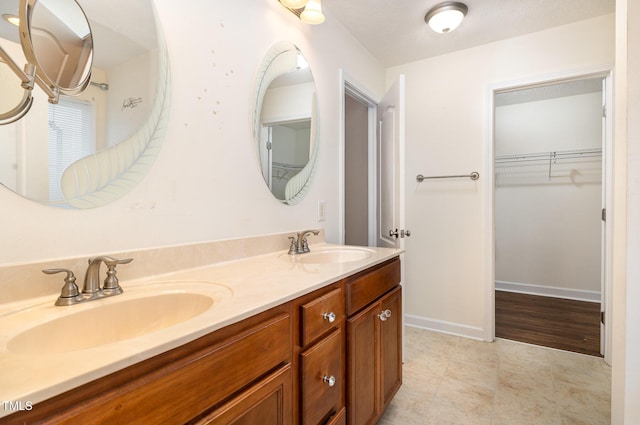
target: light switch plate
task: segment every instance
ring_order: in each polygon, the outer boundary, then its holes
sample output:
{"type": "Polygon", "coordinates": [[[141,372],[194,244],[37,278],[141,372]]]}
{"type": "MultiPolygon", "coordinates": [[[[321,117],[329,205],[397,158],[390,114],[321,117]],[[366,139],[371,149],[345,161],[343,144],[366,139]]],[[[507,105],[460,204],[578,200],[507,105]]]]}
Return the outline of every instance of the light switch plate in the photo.
{"type": "Polygon", "coordinates": [[[318,201],[317,219],[319,223],[325,221],[325,201],[318,201]]]}

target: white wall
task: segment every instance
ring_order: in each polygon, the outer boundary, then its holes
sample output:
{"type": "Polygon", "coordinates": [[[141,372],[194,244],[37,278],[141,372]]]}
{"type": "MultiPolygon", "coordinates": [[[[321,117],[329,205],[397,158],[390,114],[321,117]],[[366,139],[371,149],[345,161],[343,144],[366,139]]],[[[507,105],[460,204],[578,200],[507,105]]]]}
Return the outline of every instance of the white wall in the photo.
{"type": "Polygon", "coordinates": [[[627,424],[640,423],[640,361],[640,260],[640,194],[640,78],[640,23],[638,19],[640,15],[640,4],[636,1],[629,1],[628,20],[628,75],[632,77],[628,81],[628,147],[628,186],[627,233],[629,237],[627,244],[627,292],[626,296],[627,310],[627,353],[626,372],[627,378],[625,419],[627,424]]]}
{"type": "Polygon", "coordinates": [[[626,300],[627,326],[625,375],[627,380],[626,389],[625,424],[631,424],[640,423],[640,359],[640,260],[640,193],[640,77],[640,22],[638,18],[640,14],[640,4],[636,1],[628,1],[628,8],[628,75],[632,77],[628,79],[628,112],[627,119],[628,131],[627,135],[628,155],[628,182],[627,195],[628,199],[627,218],[627,232],[629,236],[627,242],[627,283],[626,300]]]}
{"type": "Polygon", "coordinates": [[[372,93],[381,94],[384,88],[384,70],[377,60],[367,51],[326,11],[327,21],[318,27],[304,24],[274,1],[237,0],[224,2],[203,0],[155,0],[166,36],[171,67],[172,91],[170,118],[164,145],[150,172],[139,185],[123,198],[107,206],[90,210],[62,210],[40,205],[25,199],[4,188],[0,188],[1,221],[0,233],[4,242],[0,247],[0,265],[63,257],[84,256],[117,251],[325,227],[328,240],[337,241],[338,174],[334,172],[338,157],[338,140],[339,68],[343,69],[363,83],[372,93]],[[288,39],[300,48],[312,68],[318,91],[320,122],[319,160],[312,187],[302,202],[294,206],[283,205],[270,194],[262,178],[251,138],[251,98],[255,77],[263,56],[274,43],[288,39]],[[319,199],[326,201],[327,222],[317,223],[317,203],[319,199]]]}
{"type": "Polygon", "coordinates": [[[640,4],[636,1],[616,0],[616,75],[615,98],[615,183],[614,204],[616,208],[614,217],[613,314],[613,322],[612,425],[632,425],[640,423],[640,325],[640,259],[640,82],[637,77],[640,72],[640,23],[637,18],[640,14],[640,4]]]}
{"type": "Polygon", "coordinates": [[[609,15],[544,31],[391,68],[387,72],[387,84],[391,84],[399,73],[406,74],[406,224],[413,234],[406,242],[406,311],[409,321],[419,325],[481,338],[486,338],[485,320],[492,312],[486,310],[484,303],[489,289],[486,284],[485,267],[492,254],[485,243],[485,192],[490,190],[483,175],[488,159],[488,90],[495,84],[614,63],[614,16],[609,15]],[[415,175],[463,174],[479,170],[481,180],[438,180],[416,183],[415,175]]]}
{"type": "MultiPolygon", "coordinates": [[[[536,286],[520,288],[544,295],[544,291],[556,295],[598,300],[601,289],[601,255],[602,157],[596,157],[559,160],[550,166],[547,158],[537,161],[502,163],[496,165],[495,190],[495,269],[496,287],[500,288],[500,283],[512,283],[536,286]]],[[[496,107],[494,118],[495,156],[598,148],[602,148],[602,91],[505,105],[496,107]]]]}

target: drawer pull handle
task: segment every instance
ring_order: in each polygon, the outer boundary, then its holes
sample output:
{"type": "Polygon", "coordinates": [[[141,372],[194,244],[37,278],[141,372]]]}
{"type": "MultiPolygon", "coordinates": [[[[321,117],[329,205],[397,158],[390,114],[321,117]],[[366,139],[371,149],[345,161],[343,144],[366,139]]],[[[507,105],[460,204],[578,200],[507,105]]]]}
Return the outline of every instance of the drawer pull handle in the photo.
{"type": "Polygon", "coordinates": [[[333,323],[336,319],[336,315],[334,312],[331,312],[327,313],[323,313],[322,317],[330,323],[333,323]]]}
{"type": "Polygon", "coordinates": [[[392,314],[391,310],[387,309],[378,314],[379,319],[382,321],[385,321],[389,319],[387,318],[390,318],[392,314]]]}
{"type": "Polygon", "coordinates": [[[329,387],[333,387],[334,386],[336,382],[336,378],[333,376],[328,376],[326,375],[322,377],[323,382],[327,383],[329,387]]]}

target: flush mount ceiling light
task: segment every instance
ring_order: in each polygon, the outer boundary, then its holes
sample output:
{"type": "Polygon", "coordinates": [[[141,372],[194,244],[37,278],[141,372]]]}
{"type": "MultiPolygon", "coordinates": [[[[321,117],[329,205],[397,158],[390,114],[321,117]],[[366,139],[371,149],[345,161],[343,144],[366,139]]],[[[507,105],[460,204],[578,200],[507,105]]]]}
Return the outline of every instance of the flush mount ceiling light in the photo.
{"type": "Polygon", "coordinates": [[[446,33],[452,31],[459,26],[467,12],[468,8],[465,4],[458,2],[445,2],[437,5],[430,9],[425,16],[425,21],[435,32],[442,33],[446,33]]]}
{"type": "Polygon", "coordinates": [[[11,14],[3,14],[2,17],[4,19],[8,22],[16,26],[19,26],[19,17],[11,14]]]}

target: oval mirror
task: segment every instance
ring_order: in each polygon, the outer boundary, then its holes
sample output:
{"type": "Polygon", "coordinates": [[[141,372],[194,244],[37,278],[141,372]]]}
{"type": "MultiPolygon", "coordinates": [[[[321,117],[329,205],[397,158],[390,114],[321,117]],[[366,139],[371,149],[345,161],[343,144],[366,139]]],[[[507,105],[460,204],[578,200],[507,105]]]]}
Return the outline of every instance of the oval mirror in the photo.
{"type": "Polygon", "coordinates": [[[36,74],[51,88],[58,88],[62,93],[77,94],[86,88],[90,80],[93,51],[93,39],[91,29],[83,10],[75,0],[20,0],[21,9],[19,26],[22,45],[25,56],[30,63],[36,66],[36,74]]]}
{"type": "Polygon", "coordinates": [[[258,155],[261,171],[268,188],[276,198],[284,203],[291,205],[298,203],[304,196],[310,186],[317,156],[318,144],[318,121],[316,88],[311,70],[304,56],[296,46],[288,42],[280,42],[271,48],[262,61],[254,91],[255,104],[253,113],[254,133],[254,145],[258,155]]]}
{"type": "MultiPolygon", "coordinates": [[[[52,206],[67,208],[90,208],[102,206],[122,196],[141,180],[152,164],[162,143],[170,101],[169,69],[163,35],[150,0],[85,1],[82,6],[89,21],[93,37],[93,65],[90,71],[80,72],[80,76],[90,73],[92,78],[83,93],[77,96],[61,95],[57,105],[49,104],[45,93],[37,87],[33,90],[34,103],[29,113],[16,123],[0,127],[0,183],[24,197],[52,206]]],[[[6,51],[21,50],[17,27],[0,18],[0,43],[6,51]]],[[[17,2],[0,2],[0,15],[16,15],[18,10],[17,2]]],[[[69,80],[69,87],[80,80],[69,80]]],[[[39,12],[38,1],[34,13],[39,12]]],[[[67,19],[60,16],[59,21],[67,19]]]]}

